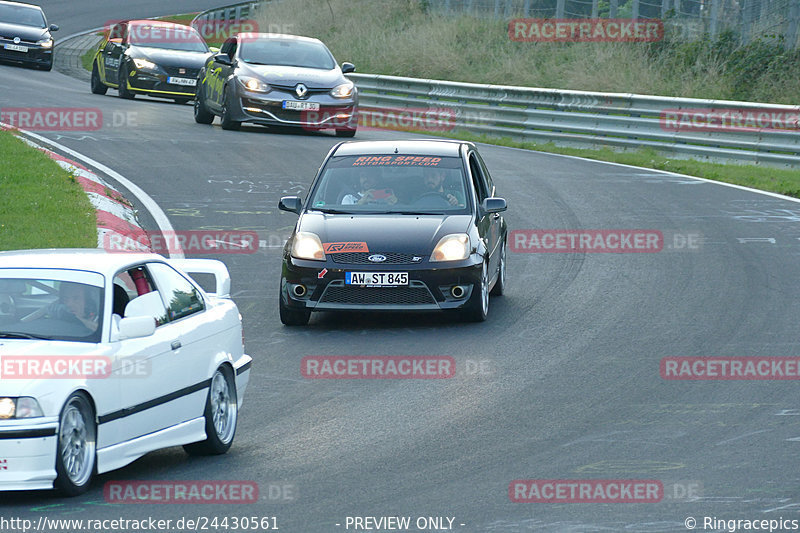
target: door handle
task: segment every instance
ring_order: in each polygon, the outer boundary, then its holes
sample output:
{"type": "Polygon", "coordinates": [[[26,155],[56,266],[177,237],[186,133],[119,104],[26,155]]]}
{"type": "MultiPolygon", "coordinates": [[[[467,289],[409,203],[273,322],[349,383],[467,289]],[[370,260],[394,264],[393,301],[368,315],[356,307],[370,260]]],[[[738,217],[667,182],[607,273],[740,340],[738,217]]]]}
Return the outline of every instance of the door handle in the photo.
{"type": "Polygon", "coordinates": [[[171,343],[171,348],[173,351],[178,349],[181,348],[182,345],[180,341],[178,340],[176,340],[171,343]]]}

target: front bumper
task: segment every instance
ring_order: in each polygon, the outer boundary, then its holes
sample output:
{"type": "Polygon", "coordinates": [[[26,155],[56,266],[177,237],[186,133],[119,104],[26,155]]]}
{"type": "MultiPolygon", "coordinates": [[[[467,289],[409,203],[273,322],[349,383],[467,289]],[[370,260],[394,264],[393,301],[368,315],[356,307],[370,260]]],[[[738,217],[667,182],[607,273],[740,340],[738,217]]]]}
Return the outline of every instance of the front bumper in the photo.
{"type": "Polygon", "coordinates": [[[353,311],[442,311],[462,308],[469,300],[473,290],[478,290],[482,271],[482,258],[474,253],[469,259],[450,263],[429,263],[426,256],[421,264],[401,264],[383,265],[345,264],[333,261],[330,257],[325,261],[298,260],[289,256],[284,257],[281,286],[281,297],[285,305],[292,309],[316,311],[348,310],[353,311]],[[389,287],[372,287],[349,285],[345,283],[345,272],[408,272],[409,286],[389,287]],[[463,287],[464,294],[456,298],[450,290],[455,286],[463,287]],[[299,284],[305,288],[305,294],[298,296],[296,289],[299,284]]]}
{"type": "Polygon", "coordinates": [[[57,418],[40,418],[35,424],[30,420],[14,420],[0,422],[0,490],[28,490],[51,489],[56,476],[55,463],[57,440],[57,418]]]}
{"type": "Polygon", "coordinates": [[[18,44],[27,48],[27,52],[23,52],[6,49],[5,44],[13,45],[13,42],[5,39],[0,39],[0,61],[5,61],[40,66],[45,66],[52,65],[54,47],[44,48],[34,43],[24,42],[18,44]]]}
{"type": "Polygon", "coordinates": [[[248,122],[266,125],[274,125],[297,126],[311,130],[330,129],[356,129],[358,120],[357,113],[357,98],[338,99],[326,94],[316,94],[311,96],[305,101],[319,104],[320,110],[304,111],[283,109],[283,101],[298,101],[297,97],[292,93],[274,89],[267,94],[248,91],[238,86],[234,107],[232,111],[234,119],[241,122],[248,122]]]}
{"type": "Polygon", "coordinates": [[[199,69],[186,69],[186,73],[176,73],[166,72],[162,70],[156,71],[151,71],[150,70],[130,70],[128,78],[128,88],[131,92],[159,97],[170,98],[184,98],[193,99],[195,95],[196,85],[181,85],[168,82],[171,77],[191,79],[197,79],[199,69]]]}

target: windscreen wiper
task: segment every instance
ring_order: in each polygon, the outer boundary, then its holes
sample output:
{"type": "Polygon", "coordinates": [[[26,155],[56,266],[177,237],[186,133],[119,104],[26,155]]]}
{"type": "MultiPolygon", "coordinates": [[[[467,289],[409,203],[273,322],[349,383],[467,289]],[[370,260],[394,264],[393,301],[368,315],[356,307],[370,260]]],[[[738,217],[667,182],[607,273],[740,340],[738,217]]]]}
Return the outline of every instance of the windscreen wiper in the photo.
{"type": "Polygon", "coordinates": [[[50,337],[19,332],[0,332],[0,338],[17,339],[26,339],[49,340],[53,339],[50,337]]]}

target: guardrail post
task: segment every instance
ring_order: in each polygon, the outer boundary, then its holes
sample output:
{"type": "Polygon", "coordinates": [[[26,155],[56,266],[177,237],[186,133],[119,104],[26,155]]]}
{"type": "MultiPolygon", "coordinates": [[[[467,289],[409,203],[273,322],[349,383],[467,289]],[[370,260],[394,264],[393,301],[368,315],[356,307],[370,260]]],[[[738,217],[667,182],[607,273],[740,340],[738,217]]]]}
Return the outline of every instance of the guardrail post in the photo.
{"type": "Polygon", "coordinates": [[[524,0],[523,11],[523,16],[525,17],[529,17],[530,13],[530,0],[524,0]]]}
{"type": "Polygon", "coordinates": [[[510,18],[512,10],[512,0],[506,0],[504,12],[504,16],[506,19],[510,18]]]}
{"type": "Polygon", "coordinates": [[[669,7],[670,0],[662,0],[661,16],[662,20],[666,17],[669,7]]]}
{"type": "Polygon", "coordinates": [[[787,48],[791,50],[797,47],[798,26],[800,25],[800,4],[796,2],[791,5],[789,12],[789,23],[785,37],[785,41],[787,48]]]}
{"type": "Polygon", "coordinates": [[[593,0],[592,3],[592,8],[591,17],[594,19],[598,18],[599,12],[599,0],[593,0]]]}
{"type": "Polygon", "coordinates": [[[711,10],[710,35],[712,40],[716,38],[718,34],[719,4],[719,0],[711,0],[711,10]]]}
{"type": "Polygon", "coordinates": [[[557,0],[556,9],[556,17],[554,17],[558,19],[562,19],[564,18],[565,10],[565,0],[557,0]]]}
{"type": "Polygon", "coordinates": [[[610,0],[610,3],[609,18],[613,19],[617,17],[618,5],[618,0],[610,0]]]}
{"type": "Polygon", "coordinates": [[[636,21],[639,17],[639,0],[632,0],[632,16],[631,18],[636,21]]]}
{"type": "Polygon", "coordinates": [[[494,17],[496,18],[500,18],[500,1],[502,0],[495,0],[494,11],[494,17]]]}

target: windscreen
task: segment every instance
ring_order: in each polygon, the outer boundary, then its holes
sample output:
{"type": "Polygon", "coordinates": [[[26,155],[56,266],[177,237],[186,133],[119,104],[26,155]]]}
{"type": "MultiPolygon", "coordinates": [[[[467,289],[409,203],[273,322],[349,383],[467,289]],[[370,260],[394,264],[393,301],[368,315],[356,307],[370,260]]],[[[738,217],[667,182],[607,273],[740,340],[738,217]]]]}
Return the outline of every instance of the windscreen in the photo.
{"type": "Polygon", "coordinates": [[[462,160],[457,157],[402,155],[386,155],[350,156],[335,157],[328,162],[313,191],[309,207],[315,210],[357,213],[395,213],[424,214],[465,212],[468,204],[462,160]]]}
{"type": "Polygon", "coordinates": [[[68,281],[46,277],[26,277],[5,278],[0,271],[0,338],[27,338],[70,341],[99,342],[102,329],[102,287],[74,281],[68,281]]]}
{"type": "Polygon", "coordinates": [[[0,22],[4,23],[15,24],[40,28],[45,28],[46,24],[43,14],[40,10],[32,7],[24,6],[0,4],[0,22]]]}
{"type": "Polygon", "coordinates": [[[322,43],[296,40],[264,39],[242,39],[239,55],[244,62],[251,64],[255,64],[298,67],[329,70],[335,68],[336,64],[334,59],[328,50],[322,43]]]}
{"type": "Polygon", "coordinates": [[[205,42],[197,31],[193,27],[179,25],[175,26],[169,25],[147,24],[130,24],[128,38],[129,43],[139,46],[154,48],[193,52],[208,52],[209,50],[205,42]]]}

